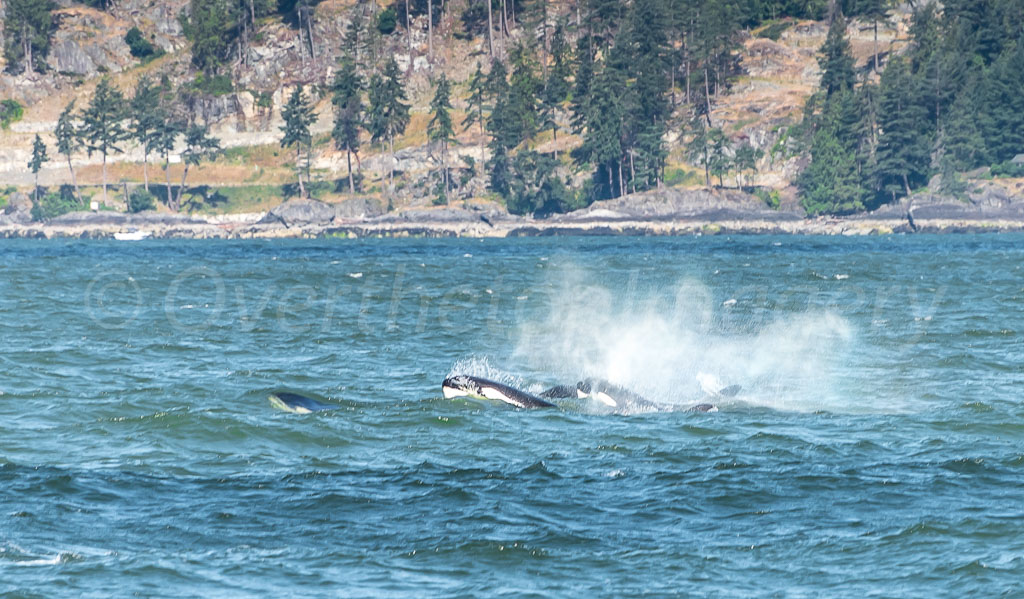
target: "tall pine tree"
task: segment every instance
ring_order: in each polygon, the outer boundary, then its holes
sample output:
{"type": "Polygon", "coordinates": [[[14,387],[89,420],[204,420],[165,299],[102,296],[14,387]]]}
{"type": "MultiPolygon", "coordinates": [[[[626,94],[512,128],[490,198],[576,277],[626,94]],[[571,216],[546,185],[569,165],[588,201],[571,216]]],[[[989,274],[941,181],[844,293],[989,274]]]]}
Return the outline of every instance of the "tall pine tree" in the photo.
{"type": "Polygon", "coordinates": [[[910,195],[912,187],[928,182],[931,157],[931,140],[927,110],[920,102],[921,95],[917,79],[911,74],[906,60],[901,57],[896,57],[890,61],[883,73],[880,86],[880,106],[879,119],[880,135],[878,143],[876,172],[880,189],[888,193],[893,200],[900,195],[910,195]]]}
{"type": "Polygon", "coordinates": [[[429,140],[440,146],[441,174],[445,204],[449,203],[450,190],[451,186],[448,162],[448,146],[455,141],[455,134],[451,116],[452,107],[450,98],[451,94],[451,86],[445,74],[441,73],[434,96],[430,104],[431,116],[427,131],[429,140]]]}
{"type": "Polygon", "coordinates": [[[131,135],[138,144],[142,147],[144,155],[144,188],[149,191],[148,163],[150,154],[153,149],[155,131],[159,124],[158,120],[161,116],[158,110],[158,106],[160,99],[160,88],[144,76],[138,82],[130,106],[131,135]]]}
{"type": "Polygon", "coordinates": [[[107,159],[110,154],[123,152],[121,144],[129,136],[124,127],[125,111],[125,99],[121,92],[110,84],[110,80],[104,76],[97,86],[88,108],[82,114],[83,125],[80,132],[89,156],[98,151],[102,156],[103,164],[103,200],[107,201],[107,159]]]}
{"type": "Polygon", "coordinates": [[[66,158],[75,191],[76,197],[81,197],[78,187],[76,174],[72,162],[72,155],[81,148],[82,143],[75,123],[74,106],[76,101],[72,100],[65,108],[59,116],[55,130],[55,135],[58,152],[66,158]]]}
{"type": "Polygon", "coordinates": [[[34,140],[31,159],[28,166],[34,176],[34,187],[33,189],[35,202],[38,202],[38,191],[39,187],[38,178],[38,174],[44,164],[49,160],[46,146],[37,133],[34,140]]]}
{"type": "Polygon", "coordinates": [[[410,120],[409,106],[406,102],[406,95],[399,68],[393,57],[386,64],[383,76],[375,74],[371,80],[369,92],[368,127],[373,140],[380,143],[387,140],[391,158],[389,178],[389,188],[393,192],[395,163],[394,138],[403,134],[410,120]]]}
{"type": "Polygon", "coordinates": [[[294,147],[296,151],[296,168],[300,197],[307,198],[307,191],[303,181],[303,174],[309,179],[312,149],[312,136],[310,130],[311,125],[315,122],[315,114],[313,106],[300,85],[294,88],[287,104],[282,110],[282,117],[285,123],[280,129],[283,135],[280,143],[281,147],[294,147]]]}
{"type": "Polygon", "coordinates": [[[346,56],[339,71],[336,76],[333,87],[333,100],[335,112],[332,133],[336,149],[345,151],[347,160],[349,191],[354,194],[355,186],[352,165],[352,154],[356,155],[358,161],[359,143],[359,132],[363,124],[363,106],[361,92],[364,86],[362,79],[356,70],[355,63],[351,56],[346,56]]]}

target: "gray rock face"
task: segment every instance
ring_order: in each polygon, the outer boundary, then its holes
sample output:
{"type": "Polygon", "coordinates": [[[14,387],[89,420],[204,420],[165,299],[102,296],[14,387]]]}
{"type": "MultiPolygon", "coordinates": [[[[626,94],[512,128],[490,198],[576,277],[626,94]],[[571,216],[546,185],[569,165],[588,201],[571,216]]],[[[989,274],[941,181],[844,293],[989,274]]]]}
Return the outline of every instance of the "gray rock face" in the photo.
{"type": "Polygon", "coordinates": [[[334,221],[336,212],[334,206],[315,200],[305,200],[299,199],[286,202],[272,209],[259,223],[268,224],[280,223],[286,227],[316,225],[327,225],[334,221]]]}
{"type": "Polygon", "coordinates": [[[20,193],[15,193],[10,196],[8,204],[0,214],[0,225],[11,225],[26,224],[32,221],[31,213],[32,203],[30,198],[26,194],[20,193]]]}
{"type": "Polygon", "coordinates": [[[480,213],[458,208],[440,208],[436,209],[410,209],[385,215],[376,220],[380,222],[389,222],[402,223],[406,222],[427,223],[465,223],[478,222],[482,221],[480,213]]]}
{"type": "Polygon", "coordinates": [[[355,198],[348,200],[342,201],[335,206],[335,210],[336,219],[347,219],[360,220],[379,216],[384,213],[380,203],[375,200],[366,198],[355,198]]]}
{"type": "Polygon", "coordinates": [[[135,62],[124,40],[127,29],[125,23],[102,11],[81,7],[74,7],[53,12],[56,28],[53,35],[51,49],[47,61],[50,67],[60,73],[68,73],[90,77],[102,72],[119,72],[135,62]]]}
{"type": "Polygon", "coordinates": [[[773,221],[799,219],[802,215],[772,210],[753,195],[734,190],[718,190],[698,189],[692,190],[664,189],[631,195],[611,200],[597,202],[585,209],[553,218],[552,220],[575,221],[600,220],[657,220],[680,219],[732,220],[752,219],[773,221]]]}
{"type": "Polygon", "coordinates": [[[871,213],[856,218],[905,218],[911,211],[914,221],[933,220],[970,220],[1003,219],[1015,220],[1024,218],[1024,191],[1019,185],[1015,195],[998,183],[986,181],[972,185],[968,192],[961,198],[927,192],[917,193],[896,203],[883,206],[871,213]]]}
{"type": "Polygon", "coordinates": [[[128,215],[123,213],[106,211],[102,212],[92,212],[83,211],[79,212],[72,212],[59,216],[48,221],[50,225],[67,226],[89,226],[126,225],[128,220],[128,215]]]}

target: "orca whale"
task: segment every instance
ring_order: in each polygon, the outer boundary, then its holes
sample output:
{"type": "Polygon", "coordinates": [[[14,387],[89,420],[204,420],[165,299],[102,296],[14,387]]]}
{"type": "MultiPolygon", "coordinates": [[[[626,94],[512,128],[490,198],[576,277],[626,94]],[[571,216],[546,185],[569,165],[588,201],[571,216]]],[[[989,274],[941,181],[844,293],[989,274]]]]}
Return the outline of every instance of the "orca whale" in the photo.
{"type": "MultiPolygon", "coordinates": [[[[575,386],[565,385],[558,385],[542,392],[539,397],[552,398],[569,398],[592,399],[617,411],[673,411],[678,409],[674,406],[653,402],[630,390],[605,380],[594,378],[589,378],[578,382],[575,386]]],[[[703,412],[718,412],[717,406],[709,403],[700,403],[687,408],[686,411],[703,412]]],[[[739,385],[724,389],[732,391],[734,396],[739,390],[739,385]]],[[[719,396],[726,396],[723,392],[719,396]]]]}
{"type": "Polygon", "coordinates": [[[548,401],[501,383],[477,377],[466,375],[457,375],[446,378],[442,385],[442,392],[446,399],[461,397],[502,401],[521,409],[552,408],[556,406],[548,401]]]}
{"type": "Polygon", "coordinates": [[[319,401],[296,393],[288,392],[276,392],[269,395],[268,399],[272,406],[283,411],[300,414],[307,414],[320,411],[324,411],[337,409],[338,406],[327,404],[319,401]]]}

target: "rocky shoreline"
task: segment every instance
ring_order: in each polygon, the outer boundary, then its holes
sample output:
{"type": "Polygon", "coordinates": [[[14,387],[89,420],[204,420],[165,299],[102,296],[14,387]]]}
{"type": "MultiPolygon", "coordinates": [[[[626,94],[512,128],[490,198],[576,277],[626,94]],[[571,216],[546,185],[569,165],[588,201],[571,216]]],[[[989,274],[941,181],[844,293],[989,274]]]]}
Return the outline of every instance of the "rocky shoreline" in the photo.
{"type": "Polygon", "coordinates": [[[359,198],[332,205],[314,200],[291,200],[266,213],[202,216],[152,212],[129,214],[114,212],[74,212],[42,223],[32,222],[10,206],[0,216],[0,238],[73,238],[96,239],[134,237],[169,239],[262,239],[335,237],[350,238],[373,237],[508,237],[629,235],[662,236],[746,234],[841,235],[849,236],[912,233],[1024,232],[1024,203],[1012,200],[983,203],[917,196],[871,213],[845,217],[807,218],[792,210],[771,210],[748,194],[715,190],[661,190],[598,203],[578,212],[544,218],[513,216],[494,204],[470,204],[460,207],[415,208],[385,213],[374,200],[359,198]]]}

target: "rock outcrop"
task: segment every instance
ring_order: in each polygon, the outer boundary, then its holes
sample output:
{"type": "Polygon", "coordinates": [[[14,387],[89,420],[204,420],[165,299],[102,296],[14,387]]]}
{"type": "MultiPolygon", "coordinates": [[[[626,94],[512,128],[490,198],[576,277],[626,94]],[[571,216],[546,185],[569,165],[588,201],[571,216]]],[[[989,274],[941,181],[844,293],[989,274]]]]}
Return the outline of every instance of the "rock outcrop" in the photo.
{"type": "Polygon", "coordinates": [[[336,208],[329,204],[315,200],[296,199],[288,201],[274,208],[261,220],[259,224],[280,224],[290,228],[314,225],[325,226],[333,222],[336,214],[336,208]]]}
{"type": "Polygon", "coordinates": [[[29,196],[23,193],[14,193],[10,197],[7,205],[0,214],[0,226],[9,225],[17,225],[30,223],[32,219],[31,212],[32,206],[32,202],[29,196]]]}
{"type": "Polygon", "coordinates": [[[54,11],[53,16],[55,28],[47,61],[50,68],[59,73],[92,77],[100,73],[119,73],[137,61],[131,55],[124,38],[129,28],[126,23],[102,11],[80,6],[54,11]]]}

